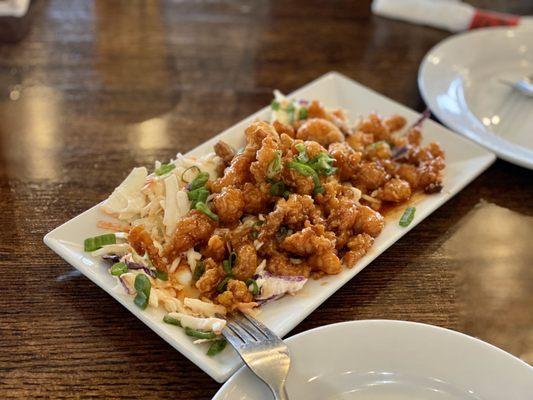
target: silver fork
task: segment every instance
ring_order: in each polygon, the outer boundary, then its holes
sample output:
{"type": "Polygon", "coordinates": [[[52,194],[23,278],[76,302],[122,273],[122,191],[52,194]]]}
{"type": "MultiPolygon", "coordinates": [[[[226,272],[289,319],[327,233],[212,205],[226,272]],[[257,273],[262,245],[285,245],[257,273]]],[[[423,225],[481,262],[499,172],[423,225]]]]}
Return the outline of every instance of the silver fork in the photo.
{"type": "Polygon", "coordinates": [[[222,334],[235,349],[248,367],[270,388],[276,400],[289,400],[285,388],[285,384],[290,365],[290,357],[288,349],[284,342],[275,334],[260,322],[246,314],[236,313],[232,317],[228,318],[226,327],[222,330],[222,334]]]}
{"type": "Polygon", "coordinates": [[[529,97],[533,97],[533,75],[528,76],[530,77],[524,78],[515,82],[511,82],[503,79],[499,79],[500,82],[507,85],[529,97]]]}

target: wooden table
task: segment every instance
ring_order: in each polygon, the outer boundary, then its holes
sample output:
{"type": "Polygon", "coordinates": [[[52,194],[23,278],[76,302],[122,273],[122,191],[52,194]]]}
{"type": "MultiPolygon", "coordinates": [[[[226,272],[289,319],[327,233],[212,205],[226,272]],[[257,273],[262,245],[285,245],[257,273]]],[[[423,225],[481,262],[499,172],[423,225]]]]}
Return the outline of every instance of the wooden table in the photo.
{"type": "MultiPolygon", "coordinates": [[[[35,5],[32,31],[21,43],[0,46],[0,295],[0,398],[68,397],[210,399],[220,386],[42,244],[43,234],[105,198],[131,167],[150,164],[188,150],[268,103],[275,87],[287,93],[334,69],[418,111],[424,108],[416,84],[417,68],[424,54],[449,33],[370,16],[367,1],[236,2],[118,1],[52,0],[35,5]]],[[[500,161],[376,260],[296,328],[293,333],[340,321],[377,318],[418,321],[450,328],[481,338],[533,363],[533,203],[532,172],[500,161]]],[[[532,14],[531,1],[476,1],[476,5],[505,11],[532,14]]]]}

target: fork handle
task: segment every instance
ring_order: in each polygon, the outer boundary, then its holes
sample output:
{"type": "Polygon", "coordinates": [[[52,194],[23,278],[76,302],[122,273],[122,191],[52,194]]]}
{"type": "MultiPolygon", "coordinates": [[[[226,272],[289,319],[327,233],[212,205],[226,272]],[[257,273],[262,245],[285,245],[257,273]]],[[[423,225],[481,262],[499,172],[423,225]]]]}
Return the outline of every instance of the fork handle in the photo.
{"type": "Polygon", "coordinates": [[[285,387],[284,383],[283,385],[282,385],[278,388],[269,386],[269,387],[272,392],[274,396],[275,400],[289,400],[285,387]]]}

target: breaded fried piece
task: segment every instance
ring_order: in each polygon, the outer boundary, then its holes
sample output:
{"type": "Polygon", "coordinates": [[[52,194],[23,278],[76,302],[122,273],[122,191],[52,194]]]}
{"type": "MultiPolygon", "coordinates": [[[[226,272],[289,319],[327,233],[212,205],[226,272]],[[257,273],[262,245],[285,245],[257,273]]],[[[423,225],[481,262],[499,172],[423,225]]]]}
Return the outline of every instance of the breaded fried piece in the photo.
{"type": "Polygon", "coordinates": [[[319,118],[312,118],[307,120],[304,124],[300,126],[296,133],[296,138],[298,139],[315,141],[324,146],[327,146],[332,143],[344,141],[344,136],[338,127],[328,120],[319,118]]]}
{"type": "Polygon", "coordinates": [[[208,216],[196,210],[191,210],[187,216],[178,221],[174,234],[164,248],[164,255],[167,259],[170,262],[180,255],[179,254],[189,249],[194,246],[208,241],[218,224],[208,216]]]}
{"type": "Polygon", "coordinates": [[[151,235],[145,230],[143,226],[139,225],[132,228],[129,232],[128,237],[128,241],[135,251],[135,252],[141,256],[144,256],[145,253],[148,253],[149,258],[154,265],[159,269],[166,271],[167,269],[167,260],[160,256],[158,249],[154,245],[151,235]]]}
{"type": "Polygon", "coordinates": [[[224,239],[219,235],[215,234],[210,237],[208,242],[206,246],[203,250],[202,253],[205,258],[211,258],[217,262],[221,262],[225,258],[226,250],[226,243],[224,239]]]}
{"type": "Polygon", "coordinates": [[[251,181],[250,166],[255,157],[255,148],[247,146],[242,153],[235,156],[232,160],[230,166],[225,169],[223,176],[213,181],[208,181],[208,187],[212,192],[217,193],[221,191],[224,187],[231,186],[239,187],[245,183],[251,181]]]}
{"type": "Polygon", "coordinates": [[[298,256],[306,257],[315,253],[319,253],[330,250],[335,249],[335,235],[330,231],[327,235],[323,225],[319,225],[317,226],[309,226],[284,238],[280,245],[282,249],[298,256]]]}
{"type": "Polygon", "coordinates": [[[251,165],[250,170],[256,182],[261,183],[268,179],[279,180],[281,173],[282,166],[281,161],[281,152],[279,149],[279,141],[275,140],[272,136],[267,136],[262,142],[261,147],[257,150],[256,159],[251,165]],[[278,162],[278,170],[274,171],[272,167],[277,160],[278,162]]]}
{"type": "Polygon", "coordinates": [[[411,196],[412,191],[408,182],[404,180],[397,178],[393,178],[384,184],[383,188],[377,189],[376,198],[386,201],[398,203],[408,200],[411,196]]]}
{"type": "Polygon", "coordinates": [[[335,165],[338,169],[339,180],[343,181],[350,180],[354,178],[357,172],[363,153],[354,151],[347,143],[343,142],[330,144],[328,150],[331,156],[336,160],[335,165]]]}
{"type": "Polygon", "coordinates": [[[366,233],[362,233],[354,236],[348,241],[347,246],[349,250],[346,253],[343,258],[343,264],[349,268],[352,268],[358,260],[364,256],[372,245],[374,240],[374,238],[366,233]]]}
{"type": "Polygon", "coordinates": [[[224,223],[231,224],[237,222],[243,214],[245,203],[244,196],[241,190],[230,186],[222,189],[222,191],[213,197],[213,205],[214,211],[219,217],[221,222],[224,223]]]}
{"type": "Polygon", "coordinates": [[[219,156],[223,161],[225,165],[229,165],[234,157],[235,155],[235,151],[232,146],[221,140],[214,145],[214,148],[215,154],[219,156]]]}
{"type": "Polygon", "coordinates": [[[253,297],[245,283],[245,282],[238,280],[234,280],[232,279],[228,281],[227,290],[217,296],[216,299],[217,302],[225,307],[230,312],[234,310],[238,307],[240,303],[249,303],[253,301],[253,297]]]}
{"type": "Polygon", "coordinates": [[[250,244],[245,244],[235,249],[237,257],[235,265],[233,266],[232,273],[234,276],[236,278],[244,281],[251,278],[254,274],[257,268],[257,254],[254,246],[250,244]]]}
{"type": "Polygon", "coordinates": [[[267,260],[267,266],[266,268],[271,274],[279,276],[300,276],[309,277],[311,269],[308,264],[304,262],[296,264],[291,262],[289,258],[285,254],[274,252],[267,260]]]}
{"type": "Polygon", "coordinates": [[[360,206],[358,212],[356,220],[354,227],[355,232],[360,233],[366,233],[373,237],[377,237],[382,230],[384,226],[384,218],[379,212],[375,211],[370,208],[366,206],[360,206]]]}

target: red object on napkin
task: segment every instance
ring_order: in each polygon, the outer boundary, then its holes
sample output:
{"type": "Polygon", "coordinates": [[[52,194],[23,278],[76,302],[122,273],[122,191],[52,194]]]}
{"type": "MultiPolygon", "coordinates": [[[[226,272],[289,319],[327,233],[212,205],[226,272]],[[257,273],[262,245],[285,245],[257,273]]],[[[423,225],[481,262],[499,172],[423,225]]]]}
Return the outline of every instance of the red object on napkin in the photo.
{"type": "Polygon", "coordinates": [[[481,10],[477,9],[472,19],[468,29],[472,29],[476,28],[496,26],[515,26],[519,24],[520,17],[516,15],[494,12],[485,10],[481,10]]]}

